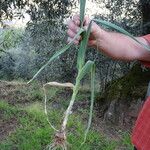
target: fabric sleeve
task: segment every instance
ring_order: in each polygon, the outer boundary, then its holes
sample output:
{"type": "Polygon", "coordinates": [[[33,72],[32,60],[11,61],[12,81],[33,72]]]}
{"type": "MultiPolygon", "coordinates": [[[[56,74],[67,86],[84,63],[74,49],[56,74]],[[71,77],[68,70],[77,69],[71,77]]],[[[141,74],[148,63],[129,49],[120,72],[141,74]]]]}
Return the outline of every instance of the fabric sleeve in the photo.
{"type": "MultiPolygon", "coordinates": [[[[144,66],[150,68],[150,62],[142,61],[140,61],[144,66]]],[[[146,40],[147,40],[148,43],[150,43],[150,34],[149,34],[142,37],[146,40]]]]}
{"type": "Polygon", "coordinates": [[[142,37],[149,42],[147,43],[150,43],[150,34],[146,35],[142,37]]]}

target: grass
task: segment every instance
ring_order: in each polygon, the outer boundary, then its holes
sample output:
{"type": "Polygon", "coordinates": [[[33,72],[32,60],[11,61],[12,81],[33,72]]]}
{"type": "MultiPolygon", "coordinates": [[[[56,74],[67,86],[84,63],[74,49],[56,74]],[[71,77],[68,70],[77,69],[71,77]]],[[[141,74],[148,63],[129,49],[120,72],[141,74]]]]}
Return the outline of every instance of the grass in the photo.
{"type": "Polygon", "coordinates": [[[131,142],[130,135],[128,132],[124,132],[123,131],[122,136],[121,144],[126,146],[128,150],[133,150],[133,147],[131,142]]]}
{"type": "MultiPolygon", "coordinates": [[[[37,89],[33,88],[32,95],[30,89],[28,92],[25,87],[26,96],[30,95],[31,100],[30,103],[24,104],[20,104],[16,99],[16,105],[8,104],[8,102],[3,100],[0,101],[0,108],[3,122],[7,122],[10,118],[15,118],[17,121],[16,125],[13,131],[9,131],[9,134],[5,136],[5,137],[0,143],[0,149],[5,150],[10,150],[14,149],[19,150],[38,150],[45,149],[49,142],[53,140],[54,132],[47,122],[46,117],[44,111],[44,105],[42,101],[38,99],[35,103],[34,97],[35,99],[33,92],[37,93],[37,89]]],[[[67,137],[69,145],[68,144],[68,149],[75,150],[94,150],[92,149],[99,150],[114,150],[119,145],[123,145],[131,149],[131,144],[129,140],[129,135],[124,133],[122,141],[117,142],[116,140],[112,140],[101,134],[93,125],[87,136],[86,142],[81,148],[81,144],[84,139],[84,132],[86,127],[85,118],[87,118],[87,109],[79,107],[78,112],[76,109],[70,116],[67,126],[67,131],[68,137],[67,137]]],[[[61,103],[61,110],[59,107],[53,108],[48,102],[48,115],[51,122],[58,128],[62,119],[63,113],[66,108],[66,103],[69,102],[69,97],[68,100],[63,99],[61,103]]],[[[59,93],[62,97],[62,90],[55,88],[50,90],[49,91],[49,95],[53,94],[51,98],[57,101],[59,93]]],[[[79,92],[77,99],[77,103],[84,101],[83,96],[91,93],[83,93],[79,92]]],[[[5,126],[1,127],[5,130],[5,126]]],[[[10,124],[6,124],[7,127],[10,124]]],[[[22,91],[24,90],[20,89],[22,91]]]]}
{"type": "Polygon", "coordinates": [[[0,101],[0,110],[2,115],[2,119],[9,119],[15,115],[18,111],[15,107],[10,106],[9,104],[3,101],[0,101]]]}
{"type": "MultiPolygon", "coordinates": [[[[17,106],[12,107],[5,102],[1,101],[0,104],[1,109],[5,110],[5,114],[3,115],[7,116],[7,115],[12,117],[16,117],[19,122],[19,125],[17,125],[16,129],[13,133],[8,136],[6,140],[2,141],[0,145],[0,148],[4,150],[14,149],[23,150],[35,150],[33,149],[39,150],[44,149],[49,142],[52,138],[54,133],[47,122],[41,103],[34,103],[30,105],[23,109],[20,109],[16,107],[17,106]],[[8,108],[11,111],[7,111],[8,108]],[[22,114],[21,116],[22,112],[24,112],[23,115],[22,114]]],[[[72,115],[68,123],[68,142],[73,146],[71,146],[73,150],[75,150],[79,148],[81,143],[83,140],[83,136],[84,126],[82,120],[79,116],[80,115],[72,115]]],[[[88,136],[86,144],[81,148],[88,150],[95,148],[109,150],[113,150],[116,143],[114,142],[109,142],[103,138],[100,134],[95,131],[91,131],[88,136]]],[[[55,122],[55,123],[60,121],[60,118],[58,114],[58,110],[51,113],[54,115],[51,115],[51,121],[55,122]]],[[[5,118],[6,120],[9,118],[5,118]]]]}

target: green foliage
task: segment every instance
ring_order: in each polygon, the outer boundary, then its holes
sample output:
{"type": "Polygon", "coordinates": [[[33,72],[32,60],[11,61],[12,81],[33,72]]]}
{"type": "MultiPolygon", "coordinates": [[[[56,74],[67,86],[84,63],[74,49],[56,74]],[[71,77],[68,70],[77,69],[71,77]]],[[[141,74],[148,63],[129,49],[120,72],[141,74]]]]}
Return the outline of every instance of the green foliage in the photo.
{"type": "Polygon", "coordinates": [[[24,17],[24,14],[22,13],[28,13],[31,17],[32,20],[36,21],[42,18],[43,19],[49,19],[53,18],[55,19],[60,17],[60,13],[63,18],[68,12],[68,8],[69,6],[71,7],[74,3],[75,5],[74,1],[66,0],[59,0],[55,1],[49,0],[39,1],[35,0],[35,1],[22,0],[18,1],[19,0],[13,0],[15,1],[8,0],[7,2],[5,1],[1,1],[0,4],[3,7],[0,7],[0,20],[6,18],[12,19],[13,18],[17,16],[18,17],[24,17]],[[15,10],[15,11],[12,10],[16,9],[15,10]],[[13,7],[14,9],[11,8],[13,7]]]}
{"type": "MultiPolygon", "coordinates": [[[[38,102],[34,103],[30,103],[28,106],[21,108],[14,106],[10,105],[4,101],[0,101],[0,109],[2,109],[6,113],[1,115],[4,122],[5,120],[3,119],[10,119],[6,116],[16,117],[18,121],[17,127],[16,127],[15,131],[10,134],[6,139],[0,142],[0,149],[4,150],[19,149],[25,150],[32,149],[40,150],[45,148],[51,139],[52,141],[52,136],[54,133],[52,129],[49,126],[45,117],[44,110],[42,105],[43,104],[38,102]],[[7,111],[12,109],[13,107],[13,111],[7,111]]],[[[116,142],[115,140],[111,140],[107,138],[94,129],[91,129],[88,134],[87,137],[86,143],[80,147],[82,142],[84,138],[84,127],[85,129],[84,122],[81,116],[84,116],[86,112],[85,111],[83,115],[76,113],[71,116],[68,122],[68,138],[69,146],[70,144],[72,150],[81,149],[92,150],[90,149],[112,150],[113,150],[119,146],[119,147],[123,147],[127,149],[132,150],[133,147],[130,140],[130,136],[129,133],[122,133],[122,136],[121,141],[116,142]]],[[[61,122],[60,121],[62,113],[61,114],[59,110],[50,109],[48,113],[48,114],[51,118],[52,121],[56,123],[56,124],[61,122]]]]}
{"type": "Polygon", "coordinates": [[[148,70],[143,72],[141,66],[137,64],[132,68],[130,72],[123,77],[115,81],[113,81],[109,84],[111,85],[107,87],[105,95],[105,99],[107,99],[107,98],[111,101],[115,99],[118,99],[123,100],[124,99],[127,103],[127,100],[132,101],[129,99],[136,97],[137,97],[137,100],[140,97],[144,98],[145,92],[146,89],[145,89],[142,87],[143,85],[148,83],[149,81],[150,72],[148,70]],[[135,90],[136,94],[134,92],[135,90]],[[121,94],[121,99],[120,97],[121,94]],[[139,91],[138,89],[139,87],[139,91]],[[137,91],[139,92],[136,92],[137,91]]]}
{"type": "Polygon", "coordinates": [[[85,13],[86,0],[82,0],[81,2],[80,0],[80,22],[81,22],[80,26],[82,29],[83,26],[85,13]]]}
{"type": "Polygon", "coordinates": [[[2,30],[0,36],[0,42],[1,40],[0,47],[0,51],[3,51],[0,54],[0,78],[11,80],[14,76],[15,68],[14,69],[15,63],[15,59],[19,56],[14,56],[15,50],[16,49],[18,48],[18,45],[20,45],[23,37],[23,30],[21,29],[5,29],[7,30],[2,30]]]}
{"type": "MultiPolygon", "coordinates": [[[[21,110],[20,109],[20,108],[13,107],[17,110],[17,114],[12,114],[12,116],[16,116],[19,121],[19,123],[15,131],[9,135],[6,140],[0,142],[0,148],[4,150],[19,149],[25,150],[32,149],[40,150],[45,148],[51,139],[52,140],[53,131],[49,126],[45,117],[44,111],[42,105],[39,103],[34,103],[21,110]],[[19,115],[22,114],[24,115],[19,115]]],[[[68,129],[70,130],[68,138],[68,140],[73,150],[79,149],[81,143],[83,138],[84,138],[83,133],[84,129],[83,122],[80,115],[72,115],[68,123],[68,129]]],[[[87,138],[87,143],[80,149],[84,149],[88,150],[92,149],[113,150],[116,146],[116,142],[108,140],[97,132],[93,130],[94,131],[90,131],[87,138]]],[[[52,115],[51,116],[53,121],[54,121],[60,122],[60,118],[58,116],[58,112],[57,110],[49,111],[49,114],[54,114],[52,115]]],[[[5,102],[1,102],[6,106],[3,106],[3,109],[7,110],[8,107],[12,107],[5,102]]]]}
{"type": "MultiPolygon", "coordinates": [[[[84,31],[82,35],[82,41],[80,43],[79,52],[78,50],[77,64],[78,70],[80,71],[85,63],[85,58],[88,42],[88,40],[90,35],[91,27],[91,22],[88,27],[87,31],[84,31]]],[[[81,13],[83,13],[82,11],[81,13]]]]}
{"type": "Polygon", "coordinates": [[[0,106],[1,114],[2,114],[4,118],[1,119],[8,119],[15,115],[18,111],[15,107],[11,106],[7,103],[4,101],[0,100],[0,106]]]}
{"type": "Polygon", "coordinates": [[[0,36],[0,41],[1,41],[0,45],[0,49],[8,50],[8,49],[17,47],[20,43],[22,39],[23,35],[23,30],[21,29],[6,29],[4,30],[3,30],[0,36]]]}
{"type": "MultiPolygon", "coordinates": [[[[31,13],[29,8],[28,13],[33,14],[33,18],[38,18],[38,21],[34,21],[27,24],[27,27],[25,31],[25,36],[21,45],[17,48],[9,49],[11,55],[4,55],[0,52],[3,56],[1,57],[0,70],[4,71],[0,72],[1,78],[10,79],[17,78],[30,79],[49,58],[51,56],[55,53],[57,49],[63,45],[66,41],[64,36],[65,34],[65,28],[62,19],[69,15],[68,11],[72,11],[69,7],[76,7],[75,2],[70,1],[68,2],[63,0],[61,4],[57,1],[55,2],[50,0],[41,2],[35,1],[32,5],[31,13]],[[37,11],[35,4],[39,4],[37,11]],[[44,10],[46,12],[51,11],[51,13],[43,13],[44,10]],[[54,8],[58,11],[53,11],[52,5],[54,8]],[[58,6],[60,6],[60,10],[58,10],[58,6]],[[45,14],[45,18],[41,16],[45,14]],[[44,7],[49,8],[47,9],[43,9],[44,7]],[[57,15],[53,15],[52,11],[53,12],[57,15]],[[48,14],[51,17],[47,17],[48,14]]],[[[140,0],[140,2],[134,1],[121,1],[117,0],[113,1],[105,0],[95,0],[91,2],[98,4],[100,11],[96,14],[96,18],[104,19],[114,23],[124,28],[129,31],[135,35],[141,35],[145,28],[149,29],[148,20],[149,13],[146,12],[149,10],[149,1],[140,0]],[[142,24],[146,21],[146,24],[142,24]],[[103,13],[100,12],[103,10],[103,13]]],[[[74,78],[77,74],[75,63],[76,65],[76,57],[77,49],[73,46],[68,52],[68,53],[63,55],[56,61],[50,65],[38,76],[38,80],[46,81],[53,80],[75,82],[74,78]]],[[[97,71],[96,75],[100,89],[100,90],[104,90],[107,83],[112,80],[119,78],[128,72],[130,68],[131,68],[129,64],[116,61],[112,61],[112,60],[94,51],[91,47],[87,54],[86,58],[92,60],[96,57],[97,71]]],[[[30,5],[22,1],[15,3],[16,13],[21,9],[22,13],[18,15],[24,15],[24,5],[30,5]]],[[[7,3],[4,1],[0,2],[3,10],[7,10],[8,6],[14,2],[8,0],[7,3]]],[[[149,32],[145,30],[145,34],[149,32]]],[[[85,82],[83,79],[83,85],[85,82]]]]}
{"type": "Polygon", "coordinates": [[[131,136],[128,132],[124,132],[123,134],[122,132],[122,139],[121,143],[125,146],[127,146],[125,147],[129,150],[133,150],[133,146],[131,142],[131,136]]]}
{"type": "MultiPolygon", "coordinates": [[[[66,28],[62,20],[54,16],[53,18],[52,15],[50,20],[39,17],[38,22],[35,21],[28,23],[23,37],[23,41],[18,46],[14,48],[8,49],[10,55],[5,54],[1,53],[0,73],[0,77],[9,80],[21,78],[24,79],[28,79],[32,78],[33,74],[38,71],[40,67],[48,61],[50,56],[52,56],[59,48],[63,46],[66,41],[65,32],[66,28]]],[[[141,18],[140,10],[138,10],[137,2],[128,2],[124,3],[121,1],[109,1],[109,5],[112,7],[109,9],[110,13],[104,13],[106,9],[104,5],[107,5],[108,1],[93,1],[98,5],[104,4],[100,10],[103,9],[103,14],[96,17],[108,20],[117,24],[123,27],[134,34],[138,34],[141,33],[141,22],[137,18],[141,18]],[[124,13],[128,14],[124,17],[123,15],[124,13]],[[122,9],[126,8],[123,12],[122,9]],[[135,24],[132,26],[133,22],[135,24]],[[134,32],[134,27],[136,29],[134,32]]],[[[57,60],[53,62],[49,65],[41,73],[37,78],[38,80],[46,82],[52,80],[67,82],[75,82],[74,78],[77,74],[76,64],[77,52],[77,47],[72,46],[70,50],[66,53],[60,56],[57,60]]],[[[95,62],[97,65],[96,73],[97,83],[100,88],[101,89],[97,88],[97,90],[104,90],[106,84],[110,81],[118,78],[122,76],[128,72],[131,67],[129,64],[124,63],[116,61],[113,61],[109,58],[105,57],[100,53],[95,51],[91,48],[88,49],[85,60],[91,60],[95,59],[95,62]]],[[[86,79],[82,80],[82,84],[87,83],[88,79],[87,77],[86,79]]],[[[13,29],[15,34],[18,32],[13,29]]],[[[71,8],[69,5],[67,9],[71,8]]],[[[58,15],[63,16],[61,13],[58,15]]]]}

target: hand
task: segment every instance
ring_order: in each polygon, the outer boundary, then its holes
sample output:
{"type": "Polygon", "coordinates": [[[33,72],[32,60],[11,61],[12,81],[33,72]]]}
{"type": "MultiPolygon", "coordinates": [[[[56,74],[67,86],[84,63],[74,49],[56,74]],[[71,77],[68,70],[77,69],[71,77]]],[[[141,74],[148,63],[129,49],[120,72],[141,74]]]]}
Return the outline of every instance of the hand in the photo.
{"type": "MultiPolygon", "coordinates": [[[[91,31],[91,32],[88,43],[89,46],[96,47],[99,42],[101,37],[102,37],[102,32],[104,32],[104,30],[103,30],[94,22],[92,22],[91,31]]],[[[68,25],[68,29],[67,33],[69,37],[68,38],[68,42],[73,39],[75,35],[76,35],[80,28],[80,19],[79,15],[75,15],[74,17],[73,15],[73,19],[69,20],[68,25]]],[[[90,21],[89,17],[85,17],[84,20],[84,24],[83,24],[85,29],[87,29],[89,24],[91,20],[90,21]]],[[[78,45],[81,39],[81,35],[79,38],[74,41],[75,44],[78,45]]]]}
{"type": "MultiPolygon", "coordinates": [[[[109,32],[102,29],[94,22],[92,22],[90,37],[89,38],[88,45],[94,47],[99,50],[101,51],[108,56],[114,59],[124,60],[126,61],[133,60],[137,60],[150,61],[150,52],[145,50],[146,49],[142,47],[135,42],[130,38],[129,37],[119,33],[113,32],[109,32]]],[[[73,39],[75,35],[76,35],[80,28],[80,19],[79,15],[75,15],[68,23],[68,29],[67,33],[69,37],[68,39],[68,43],[71,39],[73,39]]],[[[84,20],[84,27],[86,30],[91,20],[87,17],[85,17],[84,20]]],[[[150,45],[149,44],[144,38],[138,38],[138,40],[142,42],[146,45],[150,45]]],[[[81,39],[81,37],[80,37],[73,42],[78,45],[81,39]]]]}

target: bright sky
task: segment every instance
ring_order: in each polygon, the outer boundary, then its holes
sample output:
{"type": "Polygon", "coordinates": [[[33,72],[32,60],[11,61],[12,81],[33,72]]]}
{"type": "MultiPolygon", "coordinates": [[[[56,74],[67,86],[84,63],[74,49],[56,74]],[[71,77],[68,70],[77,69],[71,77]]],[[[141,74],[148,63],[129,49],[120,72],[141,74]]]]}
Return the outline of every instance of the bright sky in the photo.
{"type": "Polygon", "coordinates": [[[13,21],[5,20],[4,19],[3,23],[11,27],[20,27],[24,28],[25,27],[27,22],[30,21],[30,16],[28,14],[24,14],[24,18],[18,19],[17,18],[12,20],[13,21]]]}
{"type": "MultiPolygon", "coordinates": [[[[86,14],[90,16],[88,17],[92,17],[95,14],[101,14],[103,16],[107,15],[106,16],[111,12],[106,8],[105,9],[105,4],[101,2],[97,3],[95,2],[91,2],[94,0],[87,0],[86,5],[86,14]]],[[[24,17],[26,18],[22,19],[13,19],[12,21],[8,21],[6,20],[3,22],[7,25],[15,27],[25,27],[27,22],[30,21],[30,16],[28,14],[24,14],[24,17]]],[[[76,13],[79,13],[79,4],[77,4],[78,7],[71,9],[72,13],[72,15],[76,13]]],[[[134,0],[133,1],[137,2],[140,0],[134,0]]],[[[124,0],[124,4],[125,4],[127,0],[124,0]]],[[[108,1],[109,3],[109,0],[105,0],[106,3],[108,1]]]]}

